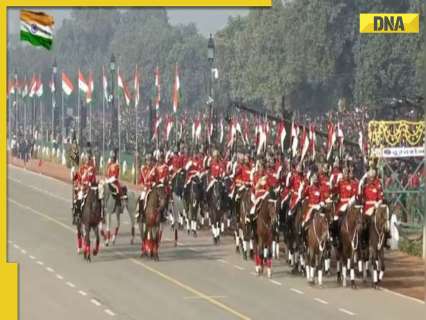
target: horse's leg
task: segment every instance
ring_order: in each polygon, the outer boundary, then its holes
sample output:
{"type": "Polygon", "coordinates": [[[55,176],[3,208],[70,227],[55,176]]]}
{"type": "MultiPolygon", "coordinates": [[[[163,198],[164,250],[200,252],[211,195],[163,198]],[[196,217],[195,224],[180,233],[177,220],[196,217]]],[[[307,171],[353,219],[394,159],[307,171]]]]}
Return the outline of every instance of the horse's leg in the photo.
{"type": "Polygon", "coordinates": [[[120,214],[118,210],[116,213],[116,222],[117,222],[114,232],[112,239],[112,243],[114,246],[117,237],[118,235],[120,224],[120,214]]]}
{"type": "Polygon", "coordinates": [[[379,261],[380,271],[378,280],[379,284],[383,279],[385,269],[384,252],[383,247],[382,247],[379,253],[379,261]]]}
{"type": "Polygon", "coordinates": [[[378,281],[378,265],[379,265],[377,249],[375,247],[373,250],[373,258],[372,262],[373,268],[373,286],[376,290],[377,289],[378,281]]]}
{"type": "Polygon", "coordinates": [[[350,272],[351,288],[354,289],[356,288],[355,279],[355,253],[357,253],[353,251],[352,254],[352,256],[350,260],[350,272]]]}
{"type": "Polygon", "coordinates": [[[343,249],[343,253],[342,270],[342,281],[343,287],[346,287],[347,283],[347,268],[348,254],[348,250],[345,246],[343,249]]]}
{"type": "Polygon", "coordinates": [[[325,251],[321,252],[322,251],[319,251],[318,258],[318,268],[317,266],[318,272],[318,285],[321,287],[323,284],[322,277],[323,279],[323,272],[325,261],[324,255],[325,251]]]}
{"type": "Polygon", "coordinates": [[[100,242],[99,225],[97,225],[94,229],[95,234],[96,238],[96,243],[95,247],[93,251],[93,256],[96,256],[98,254],[99,250],[100,242]]]}
{"type": "Polygon", "coordinates": [[[88,225],[86,226],[85,227],[85,257],[90,263],[91,259],[90,254],[91,249],[90,238],[90,226],[88,225]]]}
{"type": "Polygon", "coordinates": [[[106,238],[105,245],[108,246],[111,238],[111,224],[112,214],[111,212],[107,212],[106,215],[106,225],[107,223],[106,228],[106,238]]]}
{"type": "Polygon", "coordinates": [[[135,232],[135,215],[133,211],[132,213],[130,209],[129,211],[128,204],[126,209],[128,213],[131,225],[131,237],[130,244],[132,245],[134,244],[135,232]]]}
{"type": "Polygon", "coordinates": [[[78,225],[77,228],[77,253],[80,254],[82,249],[82,245],[83,239],[81,229],[81,225],[78,225]]]}

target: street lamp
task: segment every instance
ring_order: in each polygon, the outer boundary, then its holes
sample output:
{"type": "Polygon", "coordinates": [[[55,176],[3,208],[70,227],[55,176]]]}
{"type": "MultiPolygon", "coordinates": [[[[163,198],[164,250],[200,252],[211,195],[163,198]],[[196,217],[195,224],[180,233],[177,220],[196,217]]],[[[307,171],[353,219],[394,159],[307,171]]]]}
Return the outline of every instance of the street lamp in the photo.
{"type": "MultiPolygon", "coordinates": [[[[18,120],[17,122],[18,117],[17,115],[19,108],[18,109],[17,99],[18,95],[17,94],[17,87],[18,77],[17,70],[15,67],[14,72],[14,77],[15,95],[15,112],[14,112],[16,120],[15,118],[15,122],[16,125],[15,130],[15,134],[18,128],[18,120]]],[[[12,110],[10,110],[14,108],[10,108],[8,114],[9,120],[10,122],[11,116],[12,110]]]]}
{"type": "Polygon", "coordinates": [[[211,33],[208,42],[208,62],[209,60],[210,64],[214,64],[213,63],[215,56],[215,47],[214,40],[212,36],[212,34],[211,33]]]}
{"type": "Polygon", "coordinates": [[[57,68],[57,62],[55,57],[52,67],[52,79],[54,91],[51,92],[52,96],[52,103],[51,118],[52,124],[51,122],[52,130],[52,141],[55,137],[55,125],[54,127],[55,122],[55,118],[56,98],[56,86],[57,68]]]}

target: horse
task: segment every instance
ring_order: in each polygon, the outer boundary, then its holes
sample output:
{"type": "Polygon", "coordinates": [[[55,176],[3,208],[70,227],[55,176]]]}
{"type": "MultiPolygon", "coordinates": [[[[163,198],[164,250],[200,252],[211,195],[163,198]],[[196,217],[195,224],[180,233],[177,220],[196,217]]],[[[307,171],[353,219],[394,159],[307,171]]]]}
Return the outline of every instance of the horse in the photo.
{"type": "Polygon", "coordinates": [[[256,222],[255,245],[255,254],[256,272],[258,276],[263,272],[263,268],[266,263],[267,269],[267,277],[271,279],[272,271],[272,254],[273,226],[277,221],[277,200],[272,199],[268,194],[264,199],[262,199],[258,205],[256,212],[256,222]]]}
{"type": "Polygon", "coordinates": [[[84,255],[84,259],[90,262],[91,260],[90,252],[91,248],[90,241],[90,231],[93,230],[95,234],[96,238],[96,243],[95,247],[93,251],[93,255],[96,256],[99,251],[100,238],[99,233],[99,225],[102,219],[102,205],[101,201],[99,197],[98,186],[93,186],[89,188],[85,199],[82,199],[84,202],[82,207],[81,222],[80,226],[83,228],[84,236],[83,247],[84,255]]]}
{"type": "Polygon", "coordinates": [[[341,220],[338,228],[340,240],[340,246],[337,250],[336,258],[337,262],[337,280],[339,283],[342,277],[342,285],[346,288],[347,269],[350,269],[351,287],[356,289],[355,278],[355,273],[354,269],[355,257],[358,248],[360,235],[362,228],[362,206],[358,205],[351,205],[347,210],[341,220]],[[340,266],[342,266],[342,271],[340,271],[340,266]]]}
{"type": "Polygon", "coordinates": [[[185,189],[184,194],[187,217],[187,228],[188,236],[192,229],[192,234],[195,238],[197,235],[197,221],[198,211],[199,211],[202,198],[202,191],[201,182],[199,176],[195,174],[188,183],[187,187],[185,189]]]}
{"type": "MultiPolygon", "coordinates": [[[[126,210],[129,216],[131,227],[131,237],[130,244],[132,245],[134,244],[135,234],[136,220],[135,216],[137,212],[139,199],[140,197],[138,193],[130,190],[128,190],[127,193],[127,197],[121,201],[123,206],[126,210]]],[[[118,218],[119,220],[119,215],[118,218]]]]}
{"type": "Polygon", "coordinates": [[[222,179],[217,179],[212,181],[209,189],[207,192],[207,198],[209,214],[211,218],[212,222],[212,228],[213,242],[215,245],[219,243],[221,230],[223,231],[223,227],[221,227],[221,224],[224,213],[225,207],[225,188],[222,179]]]}
{"type": "MultiPolygon", "coordinates": [[[[325,201],[325,204],[321,211],[323,212],[327,221],[329,229],[329,233],[331,228],[335,211],[335,203],[331,200],[330,199],[325,201]]],[[[332,244],[329,237],[326,242],[326,244],[323,255],[324,257],[324,270],[326,275],[329,274],[330,270],[331,262],[331,256],[332,244]]]]}
{"type": "Polygon", "coordinates": [[[250,243],[250,257],[252,256],[253,248],[253,239],[254,229],[253,222],[250,217],[250,211],[253,204],[251,197],[251,192],[249,188],[244,186],[240,188],[237,192],[236,210],[237,220],[237,229],[235,232],[236,246],[236,250],[241,252],[243,256],[244,260],[247,260],[247,244],[250,243]]]}
{"type": "Polygon", "coordinates": [[[373,268],[373,280],[372,284],[373,288],[377,289],[377,285],[383,278],[384,273],[385,269],[384,256],[384,249],[383,247],[386,240],[386,232],[388,227],[389,213],[387,205],[381,205],[375,209],[373,215],[369,219],[368,229],[369,241],[369,261],[373,268]],[[378,270],[380,271],[378,275],[378,270]]]}
{"type": "Polygon", "coordinates": [[[142,242],[141,247],[141,257],[149,253],[151,259],[158,261],[159,259],[158,251],[162,233],[160,223],[162,211],[166,209],[168,201],[168,197],[164,184],[157,184],[148,193],[145,198],[145,204],[143,207],[140,203],[139,210],[139,218],[138,220],[142,242]]]}
{"type": "Polygon", "coordinates": [[[174,233],[175,246],[177,246],[178,236],[178,229],[183,227],[183,223],[184,205],[183,198],[185,179],[185,170],[180,170],[173,176],[171,180],[172,198],[172,208],[170,217],[171,225],[172,230],[174,233]]]}
{"type": "Polygon", "coordinates": [[[302,235],[302,225],[304,213],[308,210],[308,201],[305,199],[297,204],[295,208],[291,211],[295,211],[289,216],[288,223],[290,224],[291,232],[292,237],[289,243],[290,259],[293,264],[293,268],[292,273],[301,272],[305,269],[305,263],[304,256],[305,246],[302,235]]]}
{"type": "Polygon", "coordinates": [[[114,193],[115,190],[110,183],[105,183],[101,181],[99,185],[101,196],[102,201],[103,199],[103,205],[104,215],[106,218],[106,235],[104,232],[105,245],[108,246],[111,240],[111,244],[115,244],[116,237],[117,237],[120,225],[120,215],[122,214],[126,204],[125,200],[120,198],[120,195],[114,193]],[[113,233],[111,238],[111,234],[112,216],[114,213],[116,216],[116,226],[113,233]]]}
{"type": "Polygon", "coordinates": [[[327,218],[325,214],[319,211],[313,211],[313,217],[310,223],[307,227],[306,237],[307,243],[306,261],[307,261],[306,275],[308,282],[315,283],[315,271],[318,270],[318,284],[322,287],[322,279],[324,259],[324,255],[326,247],[329,237],[329,223],[327,218]]]}

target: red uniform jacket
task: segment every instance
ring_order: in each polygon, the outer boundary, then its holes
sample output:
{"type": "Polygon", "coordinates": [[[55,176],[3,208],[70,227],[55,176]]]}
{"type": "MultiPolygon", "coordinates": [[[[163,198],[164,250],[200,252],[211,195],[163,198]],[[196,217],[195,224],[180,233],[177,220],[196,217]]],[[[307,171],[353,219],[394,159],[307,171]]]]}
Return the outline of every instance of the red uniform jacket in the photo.
{"type": "Polygon", "coordinates": [[[106,177],[109,178],[115,177],[116,178],[113,184],[116,185],[120,193],[121,189],[119,181],[120,171],[120,167],[118,163],[116,162],[112,162],[108,164],[106,171],[106,177]]]}
{"type": "Polygon", "coordinates": [[[356,196],[358,189],[354,187],[353,181],[349,179],[341,179],[337,184],[335,188],[334,189],[334,193],[337,193],[339,196],[339,201],[336,207],[336,214],[339,214],[340,209],[347,204],[352,197],[352,196],[356,196]]]}
{"type": "Polygon", "coordinates": [[[210,182],[212,179],[216,179],[224,176],[225,170],[223,162],[219,160],[213,159],[210,163],[210,182]]]}
{"type": "Polygon", "coordinates": [[[373,208],[377,201],[379,201],[383,200],[383,192],[381,184],[379,180],[377,179],[376,179],[371,182],[367,182],[364,187],[363,193],[364,207],[364,213],[370,216],[373,212],[373,210],[368,209],[373,208]]]}
{"type": "Polygon", "coordinates": [[[156,167],[147,165],[143,165],[141,169],[139,179],[139,183],[144,189],[149,190],[153,187],[154,184],[158,182],[158,177],[156,167]]]}
{"type": "Polygon", "coordinates": [[[265,171],[258,171],[254,174],[253,179],[253,189],[255,196],[256,200],[257,199],[265,194],[269,189],[267,175],[265,171]],[[258,185],[259,180],[261,180],[261,181],[258,185]]]}
{"type": "Polygon", "coordinates": [[[299,190],[300,192],[300,196],[302,196],[303,186],[300,190],[302,183],[306,185],[305,179],[301,173],[294,172],[291,177],[290,180],[289,186],[291,195],[290,202],[290,209],[293,209],[297,204],[300,199],[298,199],[299,197],[299,190]]]}
{"type": "Polygon", "coordinates": [[[329,179],[325,174],[320,174],[318,179],[319,179],[320,188],[321,194],[321,201],[323,202],[330,197],[331,192],[330,188],[329,179]]]}

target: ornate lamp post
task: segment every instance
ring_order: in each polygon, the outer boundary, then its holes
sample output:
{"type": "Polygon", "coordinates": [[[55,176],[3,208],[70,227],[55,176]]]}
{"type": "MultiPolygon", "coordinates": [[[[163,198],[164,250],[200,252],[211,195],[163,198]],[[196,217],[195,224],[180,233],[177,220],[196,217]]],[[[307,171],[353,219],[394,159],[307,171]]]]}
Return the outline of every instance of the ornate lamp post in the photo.
{"type": "Polygon", "coordinates": [[[56,92],[57,70],[57,64],[56,57],[55,59],[52,66],[52,76],[53,86],[55,89],[52,93],[51,91],[52,96],[52,100],[51,117],[52,134],[52,138],[53,140],[56,135],[55,128],[55,118],[56,98],[56,92]]]}
{"type": "Polygon", "coordinates": [[[115,90],[116,68],[116,60],[114,54],[112,54],[111,57],[110,62],[111,84],[111,90],[110,99],[112,110],[112,118],[111,137],[112,143],[114,148],[118,139],[118,120],[119,122],[118,115],[118,111],[116,107],[115,109],[115,90]]]}
{"type": "Polygon", "coordinates": [[[208,80],[209,78],[208,86],[209,84],[208,92],[209,96],[208,100],[209,110],[209,116],[210,122],[213,126],[213,128],[215,127],[213,124],[213,71],[213,65],[215,57],[215,47],[214,40],[212,35],[211,33],[208,42],[208,50],[207,55],[208,53],[209,71],[209,75],[208,80]]]}

